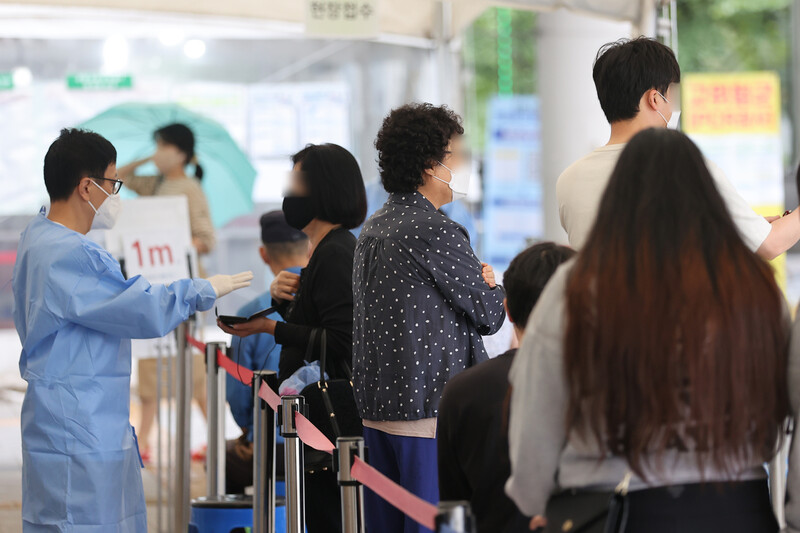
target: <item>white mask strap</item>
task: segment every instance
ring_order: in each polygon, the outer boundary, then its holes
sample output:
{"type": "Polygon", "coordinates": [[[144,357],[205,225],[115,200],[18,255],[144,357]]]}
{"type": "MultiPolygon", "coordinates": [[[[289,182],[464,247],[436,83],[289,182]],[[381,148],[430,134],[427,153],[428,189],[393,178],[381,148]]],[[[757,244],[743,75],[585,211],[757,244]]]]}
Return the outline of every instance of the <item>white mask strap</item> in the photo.
{"type": "Polygon", "coordinates": [[[89,180],[98,188],[103,192],[105,193],[107,197],[109,197],[111,196],[104,188],[100,186],[92,179],[89,180]]]}

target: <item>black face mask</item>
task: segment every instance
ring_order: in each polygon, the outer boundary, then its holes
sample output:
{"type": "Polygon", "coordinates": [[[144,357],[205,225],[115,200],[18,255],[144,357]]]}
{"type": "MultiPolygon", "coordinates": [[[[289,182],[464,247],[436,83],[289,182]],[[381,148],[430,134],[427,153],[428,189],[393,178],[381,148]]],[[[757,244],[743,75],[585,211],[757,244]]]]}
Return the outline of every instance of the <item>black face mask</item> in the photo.
{"type": "Polygon", "coordinates": [[[282,208],[286,221],[290,226],[298,230],[305,228],[316,216],[316,214],[310,197],[306,196],[286,196],[283,201],[282,208]]]}

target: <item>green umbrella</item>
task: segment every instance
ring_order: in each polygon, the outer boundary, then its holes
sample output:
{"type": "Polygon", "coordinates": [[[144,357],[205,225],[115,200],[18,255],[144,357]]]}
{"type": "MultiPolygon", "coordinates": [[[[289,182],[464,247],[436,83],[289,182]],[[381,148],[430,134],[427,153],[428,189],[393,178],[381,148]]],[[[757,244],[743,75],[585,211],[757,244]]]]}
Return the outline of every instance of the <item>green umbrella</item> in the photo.
{"type": "Polygon", "coordinates": [[[213,222],[216,227],[222,226],[232,219],[251,212],[253,208],[252,190],[256,172],[245,154],[222,125],[211,119],[176,104],[125,103],[117,105],[82,123],[78,127],[97,132],[109,140],[118,151],[118,164],[122,165],[151,155],[156,150],[152,132],[171,123],[181,123],[189,127],[195,135],[197,159],[204,171],[202,186],[208,198],[213,222]]]}

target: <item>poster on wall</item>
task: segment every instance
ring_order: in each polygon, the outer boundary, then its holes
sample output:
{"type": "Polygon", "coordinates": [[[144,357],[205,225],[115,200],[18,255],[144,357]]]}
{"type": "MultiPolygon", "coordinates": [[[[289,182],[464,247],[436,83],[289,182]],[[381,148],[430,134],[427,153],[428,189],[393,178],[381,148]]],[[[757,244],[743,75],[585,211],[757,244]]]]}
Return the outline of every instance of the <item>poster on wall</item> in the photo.
{"type": "MultiPolygon", "coordinates": [[[[686,74],[682,82],[682,130],[690,136],[708,159],[720,167],[734,186],[758,213],[765,215],[780,215],[784,210],[783,159],[780,125],[781,121],[780,79],[776,72],[737,72],[731,73],[686,74]]],[[[785,255],[773,262],[779,281],[785,284],[785,255]]]]}
{"type": "Polygon", "coordinates": [[[239,83],[200,81],[194,81],[176,85],[170,90],[169,101],[177,103],[204,116],[214,120],[223,126],[240,147],[246,146],[248,142],[247,122],[248,112],[248,104],[247,85],[239,83]]]}
{"type": "MultiPolygon", "coordinates": [[[[0,215],[33,214],[48,200],[42,177],[42,160],[50,144],[58,135],[61,128],[79,124],[115,105],[130,102],[158,103],[177,102],[222,124],[238,144],[243,147],[259,174],[252,195],[256,202],[279,203],[286,185],[286,176],[291,167],[289,156],[309,143],[333,142],[351,150],[351,95],[346,82],[248,84],[197,81],[175,84],[150,78],[88,78],[84,75],[72,75],[68,78],[38,82],[26,87],[9,87],[0,91],[0,107],[4,120],[0,127],[0,141],[6,149],[0,156],[0,179],[4,192],[4,201],[0,202],[0,215]]],[[[149,164],[141,172],[156,173],[155,167],[149,164]]]]}
{"type": "Polygon", "coordinates": [[[351,150],[350,94],[346,84],[338,82],[298,83],[257,84],[250,87],[248,125],[250,133],[249,152],[254,165],[258,170],[258,176],[253,189],[254,202],[279,203],[287,183],[287,176],[291,168],[290,156],[308,144],[333,143],[351,150]]]}
{"type": "Polygon", "coordinates": [[[504,271],[512,259],[527,246],[529,242],[543,236],[542,188],[540,172],[541,128],[538,97],[530,95],[494,97],[490,102],[487,120],[487,136],[484,165],[484,191],[483,214],[484,231],[482,257],[498,271],[504,271]]]}

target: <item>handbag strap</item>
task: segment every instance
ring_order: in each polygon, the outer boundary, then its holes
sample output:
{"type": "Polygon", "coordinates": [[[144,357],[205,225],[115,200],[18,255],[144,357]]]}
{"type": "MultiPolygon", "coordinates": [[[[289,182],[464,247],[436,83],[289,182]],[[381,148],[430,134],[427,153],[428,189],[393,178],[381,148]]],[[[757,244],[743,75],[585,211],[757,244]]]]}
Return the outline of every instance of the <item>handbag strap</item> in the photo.
{"type": "Polygon", "coordinates": [[[318,383],[322,399],[329,417],[330,424],[336,438],[341,437],[341,431],[337,420],[334,406],[329,394],[328,385],[325,375],[326,364],[327,360],[327,336],[325,328],[314,328],[311,333],[306,354],[306,361],[310,361],[314,353],[317,336],[319,333],[320,339],[320,355],[319,359],[320,369],[320,377],[318,383]]]}
{"type": "Polygon", "coordinates": [[[325,328],[314,328],[311,332],[308,343],[305,358],[306,361],[310,362],[317,359],[314,356],[318,335],[320,338],[320,353],[319,357],[320,375],[319,381],[327,385],[325,377],[325,372],[327,360],[327,334],[325,328]]]}
{"type": "Polygon", "coordinates": [[[313,328],[311,332],[309,338],[306,351],[305,358],[304,356],[305,361],[310,362],[314,360],[313,358],[314,350],[316,342],[316,339],[318,332],[317,328],[313,328]]]}
{"type": "MultiPolygon", "coordinates": [[[[320,336],[320,352],[318,360],[320,361],[320,376],[319,381],[327,385],[327,380],[324,374],[327,368],[327,330],[321,327],[312,329],[305,356],[305,360],[310,362],[314,360],[314,352],[316,345],[316,337],[320,336]]],[[[352,382],[352,369],[347,365],[340,365],[343,367],[337,369],[343,371],[347,380],[352,382]]]]}
{"type": "Polygon", "coordinates": [[[326,385],[327,385],[325,374],[327,359],[327,333],[324,328],[320,328],[321,330],[320,363],[320,381],[326,385]]]}

